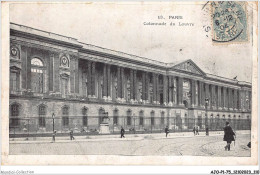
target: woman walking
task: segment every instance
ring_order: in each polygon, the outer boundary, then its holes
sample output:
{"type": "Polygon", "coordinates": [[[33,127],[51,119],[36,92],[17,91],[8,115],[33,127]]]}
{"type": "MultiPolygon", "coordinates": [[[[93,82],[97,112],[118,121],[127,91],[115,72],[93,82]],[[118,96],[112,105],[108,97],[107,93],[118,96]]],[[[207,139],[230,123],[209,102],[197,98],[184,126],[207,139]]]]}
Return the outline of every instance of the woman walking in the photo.
{"type": "Polygon", "coordinates": [[[223,140],[227,142],[227,145],[223,148],[226,148],[224,149],[230,151],[230,143],[231,145],[232,141],[235,141],[235,137],[234,139],[235,134],[232,129],[231,126],[230,126],[228,121],[227,120],[226,125],[224,128],[224,138],[223,140]]]}

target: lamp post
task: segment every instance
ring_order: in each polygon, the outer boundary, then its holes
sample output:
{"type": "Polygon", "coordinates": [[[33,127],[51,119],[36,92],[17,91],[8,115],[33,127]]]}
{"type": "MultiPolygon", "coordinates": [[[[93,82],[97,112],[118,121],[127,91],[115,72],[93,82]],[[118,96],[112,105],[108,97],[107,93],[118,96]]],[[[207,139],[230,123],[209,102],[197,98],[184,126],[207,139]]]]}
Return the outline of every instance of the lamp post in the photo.
{"type": "Polygon", "coordinates": [[[208,117],[207,113],[207,109],[209,101],[209,99],[207,98],[205,98],[205,109],[206,117],[205,120],[207,121],[207,122],[205,122],[205,125],[208,125],[208,121],[209,120],[206,120],[207,117],[208,117]]]}
{"type": "Polygon", "coordinates": [[[54,122],[55,114],[53,112],[52,116],[53,124],[53,134],[54,132],[54,128],[55,130],[54,126],[54,122]]]}

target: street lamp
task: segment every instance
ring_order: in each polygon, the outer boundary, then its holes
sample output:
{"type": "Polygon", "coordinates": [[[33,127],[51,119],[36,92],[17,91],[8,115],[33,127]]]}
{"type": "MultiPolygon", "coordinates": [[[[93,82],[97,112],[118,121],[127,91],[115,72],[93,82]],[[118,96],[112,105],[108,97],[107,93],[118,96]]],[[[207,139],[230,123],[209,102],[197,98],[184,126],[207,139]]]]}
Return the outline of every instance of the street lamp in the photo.
{"type": "Polygon", "coordinates": [[[206,120],[208,116],[207,113],[207,108],[209,103],[209,99],[207,98],[205,98],[205,108],[206,118],[205,119],[207,122],[205,122],[205,125],[209,125],[208,124],[208,121],[206,120]]]}
{"type": "Polygon", "coordinates": [[[53,134],[54,132],[54,128],[55,130],[54,126],[54,122],[55,114],[53,112],[52,116],[53,124],[53,134]]]}

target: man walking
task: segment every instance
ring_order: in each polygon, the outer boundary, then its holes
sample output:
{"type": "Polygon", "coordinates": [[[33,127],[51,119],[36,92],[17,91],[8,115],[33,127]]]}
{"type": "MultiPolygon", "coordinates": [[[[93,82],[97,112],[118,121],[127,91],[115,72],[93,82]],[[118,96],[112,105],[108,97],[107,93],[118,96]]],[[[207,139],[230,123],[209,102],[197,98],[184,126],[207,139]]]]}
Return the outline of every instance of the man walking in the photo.
{"type": "Polygon", "coordinates": [[[196,127],[194,126],[193,131],[195,137],[196,131],[196,127]]]}
{"type": "Polygon", "coordinates": [[[125,138],[124,133],[125,135],[125,131],[123,127],[121,125],[121,138],[125,138]]]}
{"type": "Polygon", "coordinates": [[[206,130],[206,136],[209,136],[209,129],[207,125],[206,130]]]}
{"type": "Polygon", "coordinates": [[[224,136],[223,140],[227,142],[227,145],[223,148],[226,148],[224,149],[230,151],[230,143],[231,145],[232,141],[235,141],[235,137],[234,139],[235,134],[230,126],[228,121],[226,121],[226,126],[224,128],[224,136]]]}
{"type": "Polygon", "coordinates": [[[199,135],[199,127],[197,125],[196,130],[196,135],[199,135]]]}
{"type": "Polygon", "coordinates": [[[74,136],[73,135],[73,130],[70,130],[70,140],[75,140],[74,136]]]}
{"type": "Polygon", "coordinates": [[[168,133],[169,135],[169,129],[167,125],[165,129],[166,137],[167,138],[168,133]]]}

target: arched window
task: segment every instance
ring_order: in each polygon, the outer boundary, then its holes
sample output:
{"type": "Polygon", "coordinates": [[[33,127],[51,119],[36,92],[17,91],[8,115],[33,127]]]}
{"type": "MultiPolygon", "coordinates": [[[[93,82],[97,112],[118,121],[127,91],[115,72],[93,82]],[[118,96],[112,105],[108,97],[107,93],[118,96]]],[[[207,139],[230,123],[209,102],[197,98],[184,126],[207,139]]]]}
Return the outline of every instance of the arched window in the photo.
{"type": "Polygon", "coordinates": [[[88,125],[88,120],[87,113],[88,109],[85,107],[83,107],[82,112],[83,118],[82,116],[83,123],[83,127],[87,127],[88,125]]]}
{"type": "Polygon", "coordinates": [[[131,125],[132,123],[131,119],[132,113],[133,112],[129,109],[127,112],[127,125],[131,125]]]}
{"type": "Polygon", "coordinates": [[[114,125],[118,125],[118,109],[115,109],[113,112],[113,123],[114,125]]]}
{"type": "Polygon", "coordinates": [[[151,125],[153,126],[155,124],[154,119],[154,115],[155,115],[154,111],[151,111],[151,125]]]}
{"type": "Polygon", "coordinates": [[[43,71],[43,65],[42,61],[38,58],[35,58],[31,59],[31,87],[33,92],[39,93],[43,93],[43,78],[44,80],[43,71]]]}
{"type": "Polygon", "coordinates": [[[165,123],[165,114],[163,110],[161,113],[161,125],[164,125],[165,123]]]}
{"type": "Polygon", "coordinates": [[[11,111],[10,126],[15,127],[19,126],[19,117],[18,119],[20,110],[19,104],[15,104],[17,103],[13,104],[12,104],[10,108],[11,108],[10,111],[11,109],[10,113],[11,111]]]}
{"type": "Polygon", "coordinates": [[[38,110],[39,114],[39,127],[45,127],[46,125],[45,119],[46,113],[46,109],[45,105],[40,105],[38,109],[39,111],[38,110]]]}
{"type": "Polygon", "coordinates": [[[98,119],[99,123],[100,125],[103,121],[103,119],[106,114],[105,115],[105,110],[102,108],[100,108],[99,111],[99,121],[98,119]]]}
{"type": "Polygon", "coordinates": [[[144,125],[144,113],[145,112],[141,111],[139,113],[139,125],[142,126],[144,125]]]}
{"type": "Polygon", "coordinates": [[[68,106],[64,106],[62,109],[62,123],[64,127],[68,127],[69,125],[69,107],[68,106]]]}

